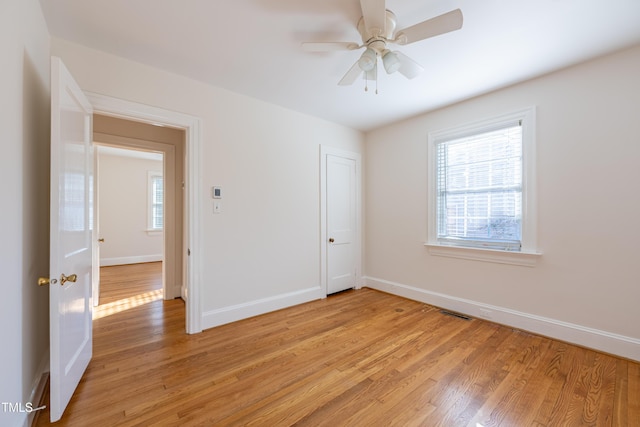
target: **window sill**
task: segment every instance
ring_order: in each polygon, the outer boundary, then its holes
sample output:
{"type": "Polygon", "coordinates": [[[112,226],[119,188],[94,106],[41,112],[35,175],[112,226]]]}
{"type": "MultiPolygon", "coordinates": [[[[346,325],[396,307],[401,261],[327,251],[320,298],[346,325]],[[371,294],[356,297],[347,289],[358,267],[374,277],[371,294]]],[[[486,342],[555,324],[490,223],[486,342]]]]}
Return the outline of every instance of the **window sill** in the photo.
{"type": "Polygon", "coordinates": [[[156,229],[147,229],[146,231],[147,235],[152,236],[158,235],[162,235],[163,234],[163,230],[161,228],[160,230],[156,229]]]}
{"type": "Polygon", "coordinates": [[[531,267],[535,267],[539,258],[542,256],[543,253],[527,251],[513,252],[488,249],[441,245],[430,243],[424,243],[431,255],[490,262],[531,267]]]}

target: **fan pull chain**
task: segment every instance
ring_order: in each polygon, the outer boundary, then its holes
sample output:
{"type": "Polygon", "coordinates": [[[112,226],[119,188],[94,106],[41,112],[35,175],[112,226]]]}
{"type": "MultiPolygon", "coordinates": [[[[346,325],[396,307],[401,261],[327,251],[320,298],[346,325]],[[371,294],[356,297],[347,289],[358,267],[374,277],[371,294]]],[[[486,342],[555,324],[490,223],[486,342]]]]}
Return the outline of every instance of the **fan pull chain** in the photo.
{"type": "Polygon", "coordinates": [[[376,60],[375,69],[374,67],[375,75],[375,81],[376,87],[375,94],[378,95],[378,71],[377,73],[378,64],[376,60]]]}

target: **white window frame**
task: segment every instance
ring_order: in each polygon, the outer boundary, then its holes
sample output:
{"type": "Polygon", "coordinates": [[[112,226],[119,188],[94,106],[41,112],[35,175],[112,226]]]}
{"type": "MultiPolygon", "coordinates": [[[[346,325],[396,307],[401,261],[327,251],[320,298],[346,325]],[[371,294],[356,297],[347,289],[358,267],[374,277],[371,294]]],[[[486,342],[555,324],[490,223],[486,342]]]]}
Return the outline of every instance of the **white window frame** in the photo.
{"type": "MultiPolygon", "coordinates": [[[[162,233],[164,230],[164,228],[155,228],[153,222],[153,183],[154,179],[159,177],[164,180],[163,172],[159,171],[148,171],[148,182],[147,189],[148,187],[147,195],[148,193],[147,202],[147,233],[162,233]]],[[[163,226],[164,224],[164,194],[163,196],[163,226]]],[[[163,183],[163,190],[164,188],[164,181],[163,183]]]]}
{"type": "Polygon", "coordinates": [[[518,265],[534,266],[541,254],[538,250],[536,243],[537,206],[536,201],[536,139],[535,135],[536,125],[536,112],[535,107],[528,107],[513,112],[467,124],[430,132],[428,136],[428,213],[427,246],[430,254],[434,255],[518,265]],[[521,247],[520,251],[510,251],[439,243],[437,236],[437,145],[443,142],[483,133],[500,128],[506,123],[521,120],[522,128],[522,153],[523,159],[521,247]]]}

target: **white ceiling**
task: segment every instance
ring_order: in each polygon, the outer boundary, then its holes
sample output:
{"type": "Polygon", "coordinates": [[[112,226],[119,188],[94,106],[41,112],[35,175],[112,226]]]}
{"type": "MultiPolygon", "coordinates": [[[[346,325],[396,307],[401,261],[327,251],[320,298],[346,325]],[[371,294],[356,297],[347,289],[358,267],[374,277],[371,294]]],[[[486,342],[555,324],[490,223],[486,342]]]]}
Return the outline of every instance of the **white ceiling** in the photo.
{"type": "Polygon", "coordinates": [[[349,87],[337,86],[338,82],[359,56],[361,51],[310,53],[302,51],[300,44],[305,41],[360,41],[355,25],[361,14],[358,0],[81,0],[40,0],[51,35],[179,74],[239,93],[364,131],[465,99],[607,53],[640,43],[640,0],[387,0],[386,7],[396,14],[400,29],[459,7],[463,12],[464,24],[461,30],[397,48],[423,66],[426,71],[414,80],[406,80],[401,75],[380,73],[377,96],[371,88],[364,92],[364,80],[349,87]]]}

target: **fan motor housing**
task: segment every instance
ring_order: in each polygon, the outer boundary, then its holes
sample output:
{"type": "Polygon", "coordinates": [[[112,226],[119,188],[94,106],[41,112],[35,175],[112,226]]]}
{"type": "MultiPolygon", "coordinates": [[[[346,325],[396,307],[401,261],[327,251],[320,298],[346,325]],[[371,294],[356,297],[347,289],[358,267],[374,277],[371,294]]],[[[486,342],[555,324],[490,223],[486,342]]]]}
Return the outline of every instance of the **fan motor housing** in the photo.
{"type": "Polygon", "coordinates": [[[379,53],[385,49],[387,40],[393,40],[393,35],[396,29],[396,17],[394,13],[386,9],[386,29],[380,34],[370,34],[366,28],[363,17],[360,18],[357,25],[357,29],[361,36],[363,44],[371,48],[379,53]]]}

